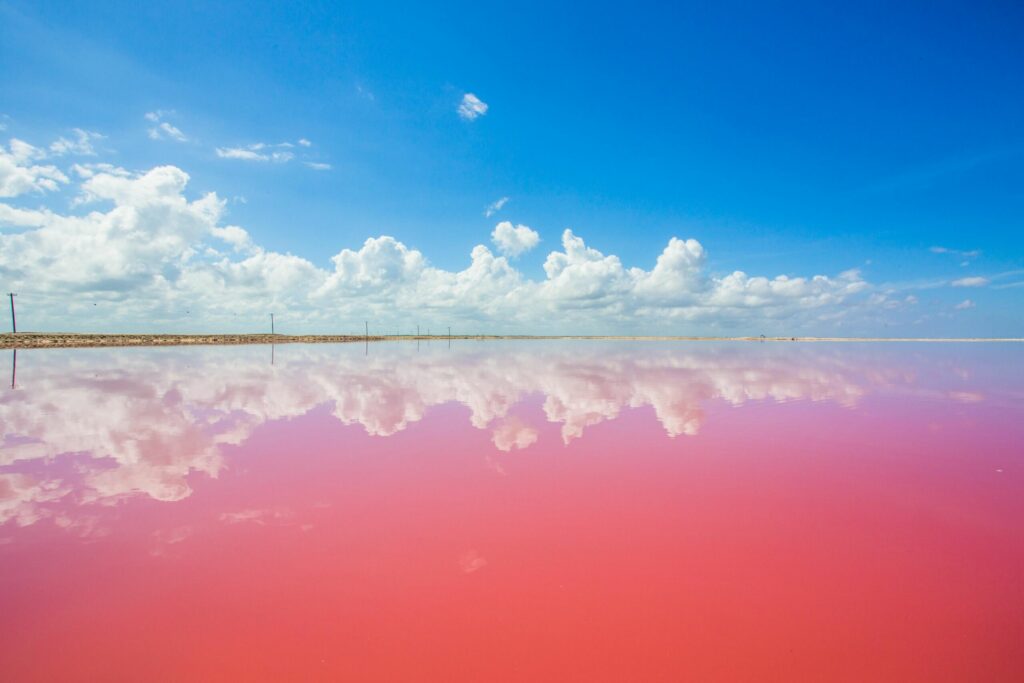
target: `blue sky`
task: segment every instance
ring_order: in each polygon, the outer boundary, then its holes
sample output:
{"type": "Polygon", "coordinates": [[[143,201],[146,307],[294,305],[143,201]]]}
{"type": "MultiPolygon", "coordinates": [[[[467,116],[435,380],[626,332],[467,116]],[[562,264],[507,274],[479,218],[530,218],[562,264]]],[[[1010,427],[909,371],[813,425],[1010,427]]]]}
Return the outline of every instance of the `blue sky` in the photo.
{"type": "MultiPolygon", "coordinates": [[[[521,3],[502,8],[473,4],[313,3],[29,3],[0,1],[0,141],[16,138],[43,150],[76,128],[99,133],[86,157],[137,174],[168,164],[188,173],[187,199],[213,191],[225,202],[218,224],[241,226],[261,251],[298,256],[328,273],[333,255],[383,235],[422,255],[432,267],[454,273],[466,268],[475,244],[500,252],[490,235],[500,220],[530,227],[540,243],[508,261],[525,280],[544,284],[549,253],[562,250],[565,228],[624,265],[650,271],[672,236],[700,241],[703,288],[739,269],[751,276],[838,277],[855,268],[864,287],[810,294],[792,307],[757,296],[737,307],[711,295],[667,303],[663,287],[656,304],[614,278],[600,294],[574,281],[556,293],[513,296],[499,288],[508,305],[551,294],[550,303],[513,327],[531,331],[561,331],[545,321],[569,308],[594,330],[695,331],[782,329],[804,333],[1021,335],[1024,270],[1021,231],[1024,212],[1024,8],[1014,3],[879,3],[873,6],[723,3],[687,6],[521,3]],[[469,120],[457,112],[467,92],[488,105],[485,113],[469,120]],[[484,208],[504,196],[508,203],[488,218],[484,208]],[[181,136],[148,133],[164,122],[181,136]],[[251,160],[277,152],[288,161],[251,160]],[[250,161],[224,153],[247,150],[250,161]]],[[[69,179],[54,191],[34,189],[3,200],[13,208],[84,214],[72,153],[32,162],[55,164],[69,179]]],[[[64,287],[114,301],[111,290],[135,303],[157,295],[138,272],[112,289],[81,279],[64,287]]],[[[368,293],[367,312],[345,309],[344,320],[386,315],[386,285],[351,281],[339,285],[349,300],[368,293]]],[[[57,297],[62,284],[32,285],[46,276],[0,264],[0,283],[57,297]]],[[[119,313],[123,324],[175,325],[174,305],[150,312],[140,305],[119,313]]],[[[508,312],[465,301],[457,316],[491,329],[508,312]]],[[[82,327],[78,311],[38,316],[39,327],[82,327]]],[[[295,326],[319,330],[327,323],[275,298],[295,309],[295,326]]],[[[194,325],[215,326],[231,319],[211,308],[194,325]]],[[[259,318],[255,303],[237,303],[246,320],[259,318]]],[[[417,308],[409,291],[393,297],[417,308]]],[[[0,235],[24,231],[9,224],[0,235]]],[[[443,287],[432,296],[457,296],[443,287]]]]}

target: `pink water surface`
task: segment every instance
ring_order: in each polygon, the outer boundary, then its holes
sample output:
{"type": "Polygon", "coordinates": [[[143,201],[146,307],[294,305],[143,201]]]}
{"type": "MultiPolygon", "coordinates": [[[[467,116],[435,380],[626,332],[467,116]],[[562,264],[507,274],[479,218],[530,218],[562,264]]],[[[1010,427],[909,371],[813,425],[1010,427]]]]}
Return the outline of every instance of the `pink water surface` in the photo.
{"type": "Polygon", "coordinates": [[[993,345],[904,345],[496,343],[405,344],[360,346],[286,346],[270,347],[19,352],[15,386],[0,393],[0,681],[1021,681],[1024,670],[1024,347],[993,345]]]}

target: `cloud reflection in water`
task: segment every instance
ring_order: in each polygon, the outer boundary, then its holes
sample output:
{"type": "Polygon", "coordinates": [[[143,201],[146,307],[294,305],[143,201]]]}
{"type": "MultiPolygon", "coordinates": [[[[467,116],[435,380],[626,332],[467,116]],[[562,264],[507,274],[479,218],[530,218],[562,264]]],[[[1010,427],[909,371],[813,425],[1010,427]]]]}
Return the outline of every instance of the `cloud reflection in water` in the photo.
{"type": "Polygon", "coordinates": [[[528,448],[541,438],[539,428],[510,411],[531,396],[540,396],[546,421],[558,424],[564,444],[583,437],[587,428],[615,418],[628,409],[650,407],[668,438],[697,435],[706,419],[705,408],[716,399],[738,407],[750,401],[828,400],[850,408],[871,391],[912,381],[905,371],[864,364],[857,355],[827,347],[804,347],[799,355],[764,346],[536,343],[465,344],[449,351],[444,345],[378,345],[368,357],[357,345],[277,347],[273,366],[266,347],[52,351],[22,353],[18,390],[6,392],[0,401],[0,520],[26,525],[48,516],[58,520],[53,504],[72,495],[79,504],[104,504],[138,493],[160,501],[178,501],[191,495],[190,474],[199,473],[215,478],[226,466],[221,446],[242,444],[265,422],[299,417],[323,405],[344,425],[358,425],[371,436],[388,437],[424,419],[430,408],[455,402],[467,407],[472,427],[490,431],[493,447],[502,452],[528,448]]]}

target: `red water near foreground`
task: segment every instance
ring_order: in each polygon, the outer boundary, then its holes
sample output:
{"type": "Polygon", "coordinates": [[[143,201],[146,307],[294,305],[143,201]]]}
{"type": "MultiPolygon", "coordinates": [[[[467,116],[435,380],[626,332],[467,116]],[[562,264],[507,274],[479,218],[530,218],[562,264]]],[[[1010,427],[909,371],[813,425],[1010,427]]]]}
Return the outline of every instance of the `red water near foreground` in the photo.
{"type": "Polygon", "coordinates": [[[0,394],[0,679],[7,681],[1024,681],[1024,349],[992,346],[589,345],[577,344],[492,344],[416,350],[411,346],[276,348],[274,366],[266,348],[21,352],[15,389],[0,394]]]}

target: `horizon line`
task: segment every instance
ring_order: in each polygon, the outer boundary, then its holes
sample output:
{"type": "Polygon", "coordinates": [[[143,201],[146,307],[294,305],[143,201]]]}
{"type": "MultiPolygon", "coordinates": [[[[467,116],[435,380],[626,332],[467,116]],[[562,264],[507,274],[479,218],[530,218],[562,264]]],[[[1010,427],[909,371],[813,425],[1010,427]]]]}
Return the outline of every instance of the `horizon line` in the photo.
{"type": "Polygon", "coordinates": [[[341,343],[395,341],[439,341],[462,340],[491,341],[567,340],[590,341],[664,341],[729,342],[880,343],[1022,343],[1024,338],[1012,337],[834,337],[808,336],[705,336],[683,335],[557,335],[423,334],[401,334],[389,335],[347,334],[215,333],[190,334],[186,333],[96,333],[6,332],[0,334],[0,349],[11,349],[165,346],[234,345],[289,343],[341,343]]]}

